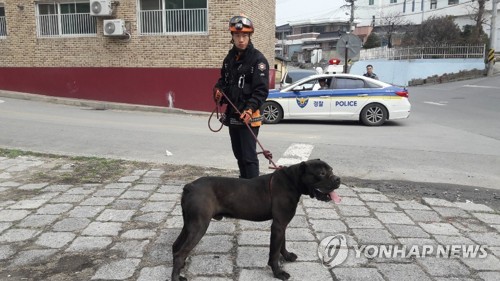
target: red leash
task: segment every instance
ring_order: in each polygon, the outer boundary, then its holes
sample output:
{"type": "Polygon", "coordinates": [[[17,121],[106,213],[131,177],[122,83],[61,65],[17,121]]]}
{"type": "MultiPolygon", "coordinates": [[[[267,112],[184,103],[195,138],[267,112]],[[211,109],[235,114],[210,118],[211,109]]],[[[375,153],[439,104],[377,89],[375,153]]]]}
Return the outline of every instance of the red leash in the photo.
{"type": "MultiPolygon", "coordinates": [[[[263,151],[256,153],[259,154],[263,154],[265,158],[269,161],[269,163],[273,165],[273,167],[268,167],[271,169],[281,169],[282,167],[283,166],[278,166],[272,159],[272,154],[269,150],[265,150],[263,146],[260,142],[257,137],[251,129],[250,125],[249,124],[244,122],[244,123],[247,127],[254,138],[261,149],[263,151]]],[[[216,132],[220,131],[221,130],[223,125],[217,130],[213,130],[210,125],[210,121],[215,112],[216,114],[217,112],[217,117],[220,121],[219,112],[220,107],[218,103],[216,101],[216,106],[214,110],[213,110],[208,122],[209,122],[209,127],[211,131],[216,132]]],[[[224,97],[239,115],[241,115],[241,113],[238,109],[231,101],[226,95],[225,93],[221,91],[221,92],[224,97]]]]}

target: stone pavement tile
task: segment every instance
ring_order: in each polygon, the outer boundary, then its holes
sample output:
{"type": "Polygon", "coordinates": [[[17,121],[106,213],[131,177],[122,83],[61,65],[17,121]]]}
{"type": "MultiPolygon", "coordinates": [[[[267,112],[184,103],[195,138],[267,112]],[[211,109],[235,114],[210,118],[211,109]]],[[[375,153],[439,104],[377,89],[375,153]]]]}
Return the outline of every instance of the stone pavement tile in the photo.
{"type": "Polygon", "coordinates": [[[51,227],[55,231],[76,231],[84,229],[90,222],[90,220],[86,218],[67,218],[58,222],[51,227]]]}
{"type": "Polygon", "coordinates": [[[41,231],[34,229],[30,229],[12,228],[7,230],[0,235],[0,243],[7,243],[25,241],[33,238],[37,236],[40,232],[41,231]]]}
{"type": "Polygon", "coordinates": [[[155,193],[151,195],[149,199],[151,201],[167,201],[180,202],[181,196],[180,194],[162,193],[155,193]]]}
{"type": "Polygon", "coordinates": [[[270,242],[270,231],[242,231],[238,236],[238,245],[266,245],[268,246],[270,242]]]}
{"type": "Polygon", "coordinates": [[[305,216],[301,216],[297,215],[293,217],[293,218],[290,222],[288,226],[290,228],[298,227],[299,228],[308,227],[309,225],[307,221],[307,217],[305,216]]]}
{"type": "Polygon", "coordinates": [[[82,235],[91,236],[117,236],[118,234],[122,229],[122,223],[118,222],[92,222],[82,231],[82,235]]]}
{"type": "Polygon", "coordinates": [[[70,245],[66,251],[68,252],[91,251],[97,250],[101,250],[107,248],[112,242],[112,238],[110,237],[90,237],[92,236],[85,237],[81,236],[83,237],[77,237],[70,245]]]}
{"type": "Polygon", "coordinates": [[[340,220],[315,220],[311,219],[310,222],[315,232],[330,233],[342,233],[347,232],[347,226],[340,220]]]}
{"type": "Polygon", "coordinates": [[[415,224],[406,214],[402,212],[398,213],[393,213],[375,212],[376,217],[383,223],[386,224],[398,224],[413,225],[415,224]]]}
{"type": "Polygon", "coordinates": [[[180,203],[178,202],[174,208],[171,212],[171,215],[180,216],[182,216],[182,208],[180,203]]]}
{"type": "Polygon", "coordinates": [[[149,241],[147,240],[126,240],[128,241],[118,242],[110,249],[112,250],[121,251],[126,258],[142,258],[144,254],[145,248],[149,243],[149,241]]]}
{"type": "MultiPolygon", "coordinates": [[[[239,276],[238,281],[253,281],[257,280],[262,281],[274,281],[278,279],[275,279],[270,268],[265,268],[267,269],[242,269],[239,276]]],[[[294,280],[301,280],[299,279],[291,279],[294,280]]],[[[329,279],[323,279],[326,280],[331,280],[329,279]]]]}
{"type": "Polygon", "coordinates": [[[202,237],[202,238],[193,250],[191,254],[214,253],[226,253],[230,252],[234,245],[233,236],[227,235],[206,235],[202,237]]]}
{"type": "Polygon", "coordinates": [[[18,187],[22,185],[22,183],[12,181],[8,181],[6,182],[0,182],[0,187],[18,187]]]}
{"type": "MultiPolygon", "coordinates": [[[[406,253],[409,254],[417,254],[412,251],[414,251],[418,250],[418,253],[423,253],[425,245],[428,249],[428,246],[432,246],[434,248],[439,245],[438,244],[435,240],[431,239],[423,238],[399,238],[398,240],[402,246],[406,247],[406,253]]],[[[427,256],[431,256],[435,255],[435,253],[431,253],[427,256]]],[[[407,259],[407,261],[412,261],[409,259],[407,259]]]]}
{"type": "Polygon", "coordinates": [[[148,170],[142,169],[138,169],[133,171],[132,171],[131,175],[136,176],[143,176],[146,172],[147,174],[148,170]]]}
{"type": "Polygon", "coordinates": [[[51,200],[50,201],[50,202],[55,203],[74,203],[82,201],[85,197],[85,195],[72,195],[62,194],[62,195],[55,197],[51,200]]]}
{"type": "Polygon", "coordinates": [[[183,186],[179,185],[163,185],[158,188],[157,192],[164,193],[170,193],[181,194],[183,189],[183,186]]]}
{"type": "Polygon", "coordinates": [[[46,263],[47,259],[48,259],[58,251],[54,249],[36,249],[34,250],[28,250],[19,252],[14,258],[11,264],[12,267],[16,267],[31,264],[39,264],[46,263]]]}
{"type": "Polygon", "coordinates": [[[161,281],[170,280],[171,273],[172,271],[172,267],[168,267],[163,265],[159,266],[153,267],[143,267],[141,270],[138,278],[137,281],[161,281]]]}
{"type": "Polygon", "coordinates": [[[18,189],[23,190],[38,190],[43,188],[49,185],[49,183],[30,183],[18,187],[18,189]]]}
{"type": "Polygon", "coordinates": [[[0,245],[0,261],[8,259],[16,253],[15,248],[10,245],[0,245]]]}
{"type": "Polygon", "coordinates": [[[375,211],[384,212],[401,212],[395,208],[398,208],[396,204],[392,203],[378,202],[366,202],[367,207],[375,211]]]}
{"type": "Polygon", "coordinates": [[[106,209],[95,219],[98,221],[109,221],[122,222],[129,221],[132,217],[136,211],[134,210],[124,210],[106,209]]]}
{"type": "Polygon", "coordinates": [[[174,207],[176,203],[177,202],[147,202],[140,210],[143,212],[171,212],[174,207]]]}
{"type": "Polygon", "coordinates": [[[488,248],[491,252],[492,253],[499,258],[500,258],[500,247],[488,247],[488,248]]]}
{"type": "Polygon", "coordinates": [[[308,217],[310,218],[317,219],[341,219],[335,210],[336,209],[328,208],[324,209],[314,208],[306,208],[306,212],[308,217]]]}
{"type": "Polygon", "coordinates": [[[12,223],[2,222],[0,222],[0,233],[1,233],[5,230],[12,226],[12,223]]]}
{"type": "Polygon", "coordinates": [[[0,222],[12,222],[21,220],[30,214],[31,212],[27,210],[0,210],[0,222]]]}
{"type": "Polygon", "coordinates": [[[388,281],[431,281],[431,279],[420,267],[415,264],[398,264],[384,263],[382,264],[377,264],[377,267],[382,274],[386,277],[388,281]]]}
{"type": "Polygon", "coordinates": [[[433,207],[433,209],[443,217],[446,218],[469,218],[472,216],[469,214],[465,211],[459,208],[439,207],[433,207]]]}
{"type": "Polygon", "coordinates": [[[231,278],[214,277],[213,277],[196,277],[191,280],[193,281],[233,281],[233,279],[231,278]]]}
{"type": "Polygon", "coordinates": [[[455,205],[464,210],[471,212],[481,212],[494,213],[495,211],[491,208],[483,204],[478,204],[470,202],[471,203],[463,202],[455,202],[455,205]]]}
{"type": "Polygon", "coordinates": [[[353,232],[357,238],[358,242],[363,245],[372,244],[393,244],[397,242],[392,238],[392,236],[387,230],[383,229],[376,229],[368,228],[366,229],[352,229],[353,232]]]}
{"type": "Polygon", "coordinates": [[[240,229],[245,230],[270,230],[271,228],[272,220],[260,222],[256,222],[243,220],[238,220],[239,226],[240,224],[240,229]]]}
{"type": "Polygon", "coordinates": [[[156,232],[154,230],[150,229],[132,229],[122,233],[120,237],[124,239],[135,239],[139,240],[144,239],[148,239],[153,238],[156,234],[156,232]]]}
{"type": "Polygon", "coordinates": [[[500,214],[496,214],[480,213],[473,213],[474,216],[480,220],[488,224],[500,224],[500,214]]]}
{"type": "Polygon", "coordinates": [[[405,210],[406,213],[416,222],[438,222],[442,221],[442,220],[438,213],[434,211],[416,210],[405,210]]]}
{"type": "Polygon", "coordinates": [[[304,207],[309,208],[334,208],[334,203],[330,202],[326,202],[322,201],[307,197],[302,197],[302,203],[304,207]]]}
{"type": "Polygon", "coordinates": [[[312,262],[299,262],[285,263],[282,268],[291,275],[292,280],[310,281],[327,280],[332,280],[332,274],[317,261],[312,262]]]}
{"type": "Polygon", "coordinates": [[[64,246],[73,240],[76,236],[76,235],[70,232],[46,232],[41,234],[35,242],[35,244],[50,248],[56,248],[56,249],[60,248],[64,246]]]}
{"type": "Polygon", "coordinates": [[[157,189],[158,187],[158,185],[154,184],[137,184],[130,188],[129,190],[140,191],[153,191],[157,189]]]}
{"type": "Polygon", "coordinates": [[[13,204],[17,202],[12,200],[11,200],[8,200],[4,201],[0,201],[0,211],[3,208],[13,204]]]}
{"type": "Polygon", "coordinates": [[[381,192],[375,189],[371,188],[360,187],[357,187],[353,188],[354,191],[358,193],[375,193],[380,194],[381,192]]]}
{"type": "Polygon", "coordinates": [[[162,176],[165,172],[164,170],[160,169],[152,169],[148,171],[144,174],[144,177],[158,177],[158,178],[162,176]]]}
{"type": "Polygon", "coordinates": [[[289,241],[315,241],[316,239],[313,233],[307,228],[287,228],[286,233],[286,240],[289,241]]]}
{"type": "Polygon", "coordinates": [[[194,275],[229,275],[233,274],[233,264],[231,255],[209,254],[203,255],[191,255],[191,262],[187,268],[188,272],[194,275]]]}
{"type": "Polygon", "coordinates": [[[146,177],[142,177],[138,182],[138,183],[143,184],[154,184],[159,185],[165,182],[160,178],[146,177]]]}
{"type": "Polygon", "coordinates": [[[140,176],[125,176],[120,178],[119,177],[118,182],[124,182],[131,183],[140,179],[140,176]]]}
{"type": "Polygon", "coordinates": [[[120,196],[124,191],[125,193],[125,189],[116,189],[109,188],[105,189],[101,189],[97,191],[93,194],[93,196],[98,197],[116,197],[120,196]]]}
{"type": "MultiPolygon", "coordinates": [[[[134,221],[140,221],[145,222],[156,223],[158,224],[166,220],[169,215],[167,212],[149,212],[151,213],[146,213],[146,214],[134,217],[134,221]]],[[[184,223],[180,222],[182,223],[180,227],[182,227],[182,224],[184,223]]]]}
{"type": "Polygon", "coordinates": [[[73,205],[71,204],[47,204],[37,210],[37,214],[52,215],[58,215],[66,212],[73,208],[73,205]]]}
{"type": "MultiPolygon", "coordinates": [[[[337,266],[340,267],[351,267],[359,269],[360,267],[365,266],[368,264],[368,259],[361,251],[358,255],[357,251],[353,248],[348,250],[348,254],[347,259],[341,264],[337,266]]],[[[349,243],[348,241],[348,245],[356,245],[353,243],[349,243]]]]}
{"type": "Polygon", "coordinates": [[[109,183],[111,184],[107,184],[104,188],[108,189],[126,189],[133,185],[130,184],[132,183],[109,183]]]}
{"type": "Polygon", "coordinates": [[[468,238],[463,236],[450,236],[438,235],[434,235],[434,239],[439,243],[442,245],[476,245],[478,244],[468,238]]]}
{"type": "Polygon", "coordinates": [[[375,218],[355,217],[348,217],[344,220],[349,228],[376,228],[383,229],[384,227],[379,220],[375,219],[375,218]]]}
{"type": "Polygon", "coordinates": [[[44,204],[45,204],[47,200],[31,200],[27,199],[29,200],[21,200],[14,204],[9,206],[8,209],[35,209],[40,207],[44,204]]]}
{"type": "Polygon", "coordinates": [[[317,248],[318,250],[318,243],[316,242],[303,242],[287,241],[286,244],[287,250],[294,253],[298,256],[297,261],[318,261],[317,248]]]}
{"type": "MultiPolygon", "coordinates": [[[[6,191],[10,189],[5,187],[0,187],[0,193],[6,191]]],[[[1,206],[0,208],[1,210],[1,206]]]]}
{"type": "Polygon", "coordinates": [[[482,271],[500,271],[500,259],[498,258],[493,255],[489,255],[485,258],[461,258],[461,261],[471,268],[475,270],[482,271]]]}
{"type": "Polygon", "coordinates": [[[103,206],[78,206],[71,210],[68,214],[69,217],[80,218],[92,218],[96,216],[98,214],[106,208],[103,206]]]}
{"type": "Polygon", "coordinates": [[[236,229],[236,223],[233,219],[233,221],[225,221],[225,219],[222,221],[211,221],[211,222],[207,230],[208,235],[209,234],[216,234],[214,233],[221,234],[234,234],[234,233],[236,229]]]}
{"type": "Polygon", "coordinates": [[[500,280],[500,272],[498,271],[492,271],[490,272],[479,272],[478,274],[481,279],[485,281],[496,281],[500,280]]]}
{"type": "Polygon", "coordinates": [[[75,187],[67,190],[65,193],[65,194],[72,195],[89,195],[93,193],[94,193],[97,188],[98,187],[92,186],[78,186],[80,187],[75,187]]]}
{"type": "Polygon", "coordinates": [[[147,191],[131,191],[129,190],[125,192],[118,198],[123,199],[144,199],[148,198],[151,194],[151,192],[147,191]]]}
{"type": "Polygon", "coordinates": [[[141,260],[139,259],[124,259],[120,260],[112,261],[101,266],[97,271],[92,278],[92,280],[102,279],[115,280],[124,280],[128,278],[132,277],[141,260]]]}
{"type": "Polygon", "coordinates": [[[482,222],[476,219],[463,219],[452,222],[453,227],[454,226],[461,231],[466,232],[489,232],[491,231],[487,225],[486,225],[482,222]]]}
{"type": "Polygon", "coordinates": [[[382,194],[364,193],[362,193],[358,195],[360,199],[364,201],[377,202],[390,202],[390,199],[386,196],[382,194]]]}
{"type": "Polygon", "coordinates": [[[464,264],[463,264],[457,259],[438,258],[432,257],[428,257],[421,259],[417,259],[418,263],[422,265],[422,266],[430,275],[435,276],[447,277],[454,276],[460,276],[467,277],[471,275],[471,273],[464,264]]]}
{"type": "Polygon", "coordinates": [[[32,200],[45,200],[46,202],[52,199],[60,194],[59,192],[43,192],[30,199],[32,200]]]}
{"type": "Polygon", "coordinates": [[[500,224],[498,225],[490,225],[490,227],[495,228],[499,233],[500,231],[500,224]]]}
{"type": "Polygon", "coordinates": [[[423,197],[425,198],[422,198],[423,203],[431,206],[446,207],[456,207],[456,205],[454,203],[447,200],[435,198],[423,197]]]}
{"type": "Polygon", "coordinates": [[[430,207],[420,203],[413,200],[409,201],[404,200],[402,201],[395,201],[401,209],[406,210],[431,210],[431,208],[430,207]]]}
{"type": "Polygon", "coordinates": [[[173,260],[172,253],[172,246],[175,241],[179,235],[181,231],[180,229],[162,229],[160,235],[156,239],[152,240],[148,248],[149,250],[144,253],[143,262],[150,264],[172,264],[173,260]]]}
{"type": "Polygon", "coordinates": [[[341,185],[342,186],[338,189],[336,191],[337,194],[342,197],[357,197],[357,193],[356,193],[350,188],[344,187],[341,185]]]}
{"type": "Polygon", "coordinates": [[[470,232],[466,234],[468,235],[467,236],[481,245],[485,245],[489,247],[494,246],[500,246],[500,234],[496,233],[488,232],[490,233],[478,233],[470,232]]]}
{"type": "Polygon", "coordinates": [[[266,268],[270,270],[270,268],[267,268],[267,264],[269,253],[269,247],[254,247],[242,246],[237,248],[237,252],[236,265],[243,268],[246,267],[259,267],[266,268]]]}
{"type": "Polygon", "coordinates": [[[374,268],[361,268],[355,267],[353,268],[334,268],[332,271],[338,281],[383,281],[384,279],[378,271],[374,268]]]}
{"type": "Polygon", "coordinates": [[[168,228],[182,228],[184,223],[183,222],[183,217],[181,216],[171,216],[166,220],[165,227],[168,228]]]}
{"type": "Polygon", "coordinates": [[[32,214],[27,217],[20,222],[17,226],[20,227],[29,227],[27,228],[43,227],[51,224],[59,218],[59,215],[40,215],[32,214]]]}
{"type": "Polygon", "coordinates": [[[346,198],[342,198],[341,204],[340,202],[339,205],[354,206],[365,206],[365,203],[359,199],[354,197],[344,197],[346,198]]]}
{"type": "Polygon", "coordinates": [[[475,281],[476,279],[467,278],[463,277],[437,277],[433,279],[436,281],[475,281]]]}
{"type": "Polygon", "coordinates": [[[370,212],[368,208],[364,206],[356,206],[338,205],[337,207],[339,211],[339,214],[343,216],[343,217],[352,216],[360,217],[361,216],[370,216],[370,212]]]}
{"type": "Polygon", "coordinates": [[[408,225],[387,224],[386,226],[393,235],[398,238],[429,238],[430,236],[429,234],[424,231],[423,230],[423,229],[417,226],[409,225],[408,225]]]}
{"type": "Polygon", "coordinates": [[[50,192],[64,192],[73,187],[73,185],[49,185],[43,189],[43,191],[50,192]]]}
{"type": "MultiPolygon", "coordinates": [[[[115,209],[138,209],[140,208],[142,204],[142,200],[124,199],[119,199],[115,201],[109,206],[115,209]]],[[[182,213],[178,214],[181,215],[182,213]]]]}
{"type": "Polygon", "coordinates": [[[420,227],[421,227],[427,232],[434,235],[456,235],[454,236],[460,235],[459,230],[452,225],[447,223],[419,223],[420,227]]]}
{"type": "Polygon", "coordinates": [[[104,206],[108,205],[115,200],[115,198],[109,197],[91,197],[93,198],[89,198],[80,203],[80,205],[84,206],[88,205],[89,206],[104,206]]]}

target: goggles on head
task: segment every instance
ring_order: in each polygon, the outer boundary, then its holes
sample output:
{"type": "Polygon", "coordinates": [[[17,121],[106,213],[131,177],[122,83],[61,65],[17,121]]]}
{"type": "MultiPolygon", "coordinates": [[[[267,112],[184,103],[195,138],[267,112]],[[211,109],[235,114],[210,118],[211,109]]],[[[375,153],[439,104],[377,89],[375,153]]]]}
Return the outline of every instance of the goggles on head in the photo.
{"type": "Polygon", "coordinates": [[[247,18],[243,16],[236,16],[232,18],[231,18],[229,22],[229,25],[230,31],[237,32],[253,32],[253,24],[250,19],[247,18]]]}

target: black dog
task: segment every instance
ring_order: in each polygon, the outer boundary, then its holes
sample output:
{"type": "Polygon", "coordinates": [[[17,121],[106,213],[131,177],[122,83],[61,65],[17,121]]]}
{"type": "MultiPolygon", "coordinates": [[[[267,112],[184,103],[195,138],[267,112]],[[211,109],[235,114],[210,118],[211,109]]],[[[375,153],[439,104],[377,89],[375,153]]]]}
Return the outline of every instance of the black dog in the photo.
{"type": "Polygon", "coordinates": [[[334,175],[330,166],[321,160],[309,160],[250,180],[246,179],[219,177],[204,177],[184,186],[181,203],[184,225],[180,234],[173,245],[173,260],[172,281],[187,280],[180,276],[180,272],[190,251],[196,246],[205,233],[212,218],[219,219],[225,217],[256,221],[273,220],[271,227],[271,243],[268,264],[272,269],[275,278],[286,280],[291,276],[279,267],[280,252],[286,261],[294,261],[298,258],[294,253],[288,252],[285,245],[285,229],[294,216],[301,195],[304,194],[322,201],[340,201],[340,197],[333,191],[340,186],[340,178],[334,175]]]}

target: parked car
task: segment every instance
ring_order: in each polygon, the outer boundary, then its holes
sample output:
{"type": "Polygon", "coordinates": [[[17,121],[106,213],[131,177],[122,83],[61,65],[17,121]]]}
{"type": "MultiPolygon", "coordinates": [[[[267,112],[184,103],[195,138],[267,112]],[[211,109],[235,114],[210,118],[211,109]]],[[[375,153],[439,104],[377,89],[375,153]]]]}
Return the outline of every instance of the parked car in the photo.
{"type": "Polygon", "coordinates": [[[282,78],[281,82],[280,83],[280,89],[282,89],[306,77],[313,75],[318,74],[315,70],[305,69],[290,69],[292,70],[288,70],[282,78]]]}
{"type": "Polygon", "coordinates": [[[296,82],[280,90],[271,90],[267,99],[261,109],[265,123],[274,124],[284,119],[336,120],[358,120],[368,126],[378,126],[389,120],[409,118],[411,106],[408,97],[407,89],[391,85],[381,81],[358,75],[344,74],[321,74],[307,77],[296,82]],[[326,80],[327,89],[320,89],[319,80],[326,80]]]}

